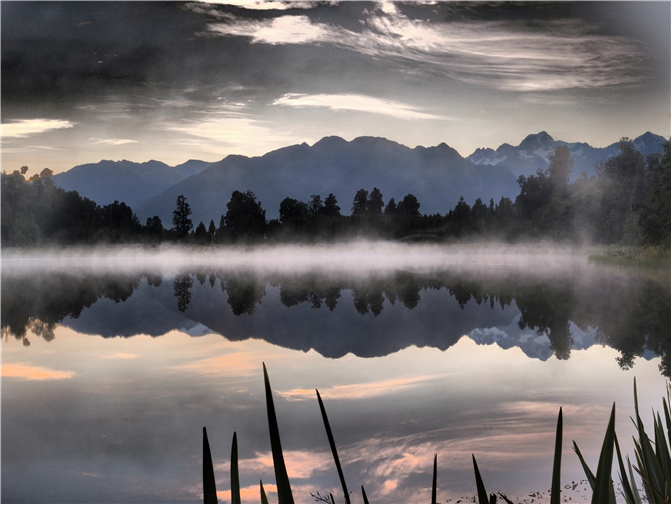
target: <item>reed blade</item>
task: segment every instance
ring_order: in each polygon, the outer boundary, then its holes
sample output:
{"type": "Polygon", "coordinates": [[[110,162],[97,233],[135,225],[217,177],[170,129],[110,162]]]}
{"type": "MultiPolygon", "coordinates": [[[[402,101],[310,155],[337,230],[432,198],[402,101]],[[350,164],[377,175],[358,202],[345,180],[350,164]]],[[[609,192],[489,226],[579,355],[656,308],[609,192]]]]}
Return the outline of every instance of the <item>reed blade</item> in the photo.
{"type": "Polygon", "coordinates": [[[550,504],[559,504],[561,499],[561,468],[562,446],[563,425],[562,408],[560,406],[556,430],[556,434],[554,458],[552,476],[551,497],[550,504]]]}
{"type": "MultiPolygon", "coordinates": [[[[615,437],[614,440],[616,448],[617,456],[619,467],[619,476],[621,481],[622,489],[621,493],[625,499],[628,504],[638,503],[632,490],[632,486],[627,474],[625,470],[625,466],[622,459],[620,448],[617,437],[615,437]]],[[[636,486],[636,483],[632,479],[632,483],[636,486]]]]}
{"type": "Polygon", "coordinates": [[[485,489],[478,467],[477,463],[473,454],[472,453],[472,458],[476,481],[478,498],[480,504],[489,504],[490,502],[489,497],[485,489]]]}
{"type": "Polygon", "coordinates": [[[615,402],[612,407],[610,418],[601,451],[597,470],[595,478],[595,486],[593,490],[592,503],[615,503],[615,497],[613,489],[613,483],[611,479],[611,472],[613,459],[615,430],[615,402]]]}
{"type": "Polygon", "coordinates": [[[237,435],[234,431],[231,453],[231,466],[230,470],[231,488],[231,504],[241,504],[239,475],[238,470],[238,456],[237,435]]]}
{"type": "Polygon", "coordinates": [[[279,432],[270,383],[266,367],[264,362],[263,366],[267,411],[272,453],[277,489],[279,503],[293,504],[294,502],[291,488],[284,460],[281,444],[279,432]]]}
{"type": "Polygon", "coordinates": [[[365,504],[369,504],[368,498],[364,488],[362,484],[361,489],[363,497],[363,503],[365,504]]]}
{"type": "Polygon", "coordinates": [[[591,488],[591,490],[595,490],[595,477],[594,475],[586,463],[580,451],[578,446],[574,440],[573,442],[573,449],[577,455],[579,459],[587,479],[591,488]]]}
{"type": "Polygon", "coordinates": [[[342,487],[346,504],[351,504],[350,497],[340,462],[335,443],[325,408],[318,390],[316,388],[316,392],[321,413],[328,439],[339,477],[342,487]]]}
{"type": "Polygon", "coordinates": [[[437,501],[436,497],[437,491],[437,454],[435,454],[434,458],[433,471],[432,490],[431,503],[436,505],[437,501]]]}
{"type": "Polygon", "coordinates": [[[260,480],[260,503],[266,505],[268,504],[268,500],[263,486],[262,480],[260,480]]]}
{"type": "Polygon", "coordinates": [[[203,427],[203,494],[204,504],[218,504],[214,471],[210,449],[207,434],[206,428],[203,427]]]}
{"type": "Polygon", "coordinates": [[[632,491],[634,498],[634,503],[640,504],[642,503],[641,498],[638,491],[631,463],[628,456],[626,456],[627,461],[628,465],[628,470],[630,478],[630,482],[632,482],[632,491]]]}

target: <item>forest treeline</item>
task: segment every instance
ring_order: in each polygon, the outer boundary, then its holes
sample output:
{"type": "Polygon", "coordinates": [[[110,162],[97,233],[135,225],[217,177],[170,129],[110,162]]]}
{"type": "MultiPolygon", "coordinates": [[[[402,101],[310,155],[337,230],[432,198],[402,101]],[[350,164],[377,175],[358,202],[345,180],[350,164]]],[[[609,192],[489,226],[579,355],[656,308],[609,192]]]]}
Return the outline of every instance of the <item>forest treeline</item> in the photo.
{"type": "Polygon", "coordinates": [[[336,197],[331,193],[323,200],[321,195],[311,195],[307,202],[286,197],[280,204],[278,219],[270,219],[252,191],[234,191],[226,207],[226,213],[193,226],[190,204],[183,195],[178,196],[170,229],[157,215],[141,223],[130,207],[118,202],[101,206],[73,191],[66,191],[54,185],[48,168],[26,180],[27,166],[10,174],[2,173],[2,212],[1,237],[3,247],[58,245],[178,242],[204,245],[217,244],[327,241],[355,237],[398,240],[422,240],[437,241],[484,238],[509,240],[550,238],[556,240],[586,243],[652,245],[670,243],[670,141],[665,144],[663,153],[643,156],[628,138],[619,141],[618,154],[597,164],[595,177],[584,172],[570,183],[573,164],[568,147],[560,146],[550,158],[549,168],[518,179],[520,194],[513,200],[506,198],[484,202],[479,198],[471,207],[463,198],[446,214],[420,214],[421,202],[411,193],[397,202],[393,197],[386,202],[379,188],[358,190],[353,199],[349,215],[343,215],[336,197]]]}

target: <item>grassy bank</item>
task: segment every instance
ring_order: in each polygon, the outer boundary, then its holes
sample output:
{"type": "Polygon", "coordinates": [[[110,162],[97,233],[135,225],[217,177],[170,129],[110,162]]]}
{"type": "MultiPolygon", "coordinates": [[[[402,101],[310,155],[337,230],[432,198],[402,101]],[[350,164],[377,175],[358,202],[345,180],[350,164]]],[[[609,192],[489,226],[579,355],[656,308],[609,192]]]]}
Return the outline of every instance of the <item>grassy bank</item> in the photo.
{"type": "Polygon", "coordinates": [[[598,253],[589,255],[589,260],[594,262],[603,264],[630,267],[659,268],[670,268],[670,247],[668,243],[667,245],[660,245],[644,247],[634,246],[608,246],[598,253]]]}

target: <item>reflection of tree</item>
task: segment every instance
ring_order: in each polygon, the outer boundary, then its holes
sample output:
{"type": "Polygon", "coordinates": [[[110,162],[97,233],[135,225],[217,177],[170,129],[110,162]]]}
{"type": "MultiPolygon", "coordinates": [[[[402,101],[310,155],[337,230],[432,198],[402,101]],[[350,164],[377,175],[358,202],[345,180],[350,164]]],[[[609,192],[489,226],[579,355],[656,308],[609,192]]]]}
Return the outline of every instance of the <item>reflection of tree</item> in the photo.
{"type": "Polygon", "coordinates": [[[127,300],[140,282],[140,276],[122,275],[78,276],[63,273],[46,276],[20,277],[3,275],[1,285],[1,318],[3,331],[12,334],[18,339],[23,339],[29,330],[48,341],[54,339],[53,326],[69,316],[77,319],[84,308],[89,307],[99,299],[104,297],[119,302],[127,300]]]}
{"type": "Polygon", "coordinates": [[[186,311],[191,300],[192,293],[191,293],[190,289],[193,285],[193,278],[188,274],[184,274],[176,277],[173,286],[173,292],[177,302],[178,310],[182,312],[186,311]]]}
{"type": "Polygon", "coordinates": [[[223,282],[223,289],[225,288],[228,295],[228,302],[232,309],[234,315],[246,314],[251,315],[255,312],[256,306],[261,300],[265,294],[265,284],[259,284],[255,278],[243,277],[234,277],[223,282]]]}
{"type": "Polygon", "coordinates": [[[550,341],[550,347],[554,352],[557,359],[569,359],[573,340],[569,327],[571,309],[574,305],[573,291],[564,282],[555,285],[553,290],[543,285],[534,286],[526,290],[519,290],[515,298],[522,313],[518,324],[521,329],[527,328],[536,329],[538,335],[546,334],[550,341]]]}
{"type": "MultiPolygon", "coordinates": [[[[314,310],[336,309],[343,290],[352,291],[354,307],[359,314],[381,315],[386,298],[393,305],[398,299],[408,310],[421,306],[422,290],[447,289],[454,302],[468,312],[468,304],[490,305],[495,311],[515,303],[520,312],[519,326],[548,336],[551,348],[558,359],[569,359],[574,338],[570,329],[575,325],[583,331],[595,331],[597,341],[620,351],[618,365],[625,369],[631,368],[638,357],[650,352],[662,357],[661,373],[670,376],[670,286],[640,277],[628,277],[595,269],[590,277],[553,275],[539,277],[517,273],[491,275],[442,272],[422,275],[403,272],[364,280],[360,277],[324,277],[316,274],[289,277],[275,276],[260,278],[254,272],[240,273],[222,272],[205,274],[199,271],[178,276],[172,285],[179,312],[187,311],[194,289],[207,289],[206,279],[212,287],[219,276],[221,289],[228,293],[228,301],[234,315],[253,314],[266,293],[266,285],[279,286],[281,303],[290,308],[306,302],[314,310]],[[200,280],[194,288],[194,278],[200,280]]],[[[53,339],[55,325],[68,316],[77,318],[85,307],[89,307],[103,296],[119,303],[128,299],[140,283],[141,275],[54,275],[28,277],[2,276],[2,333],[5,339],[11,334],[28,346],[27,331],[47,340],[53,339]]],[[[148,289],[160,288],[162,276],[154,272],[145,273],[148,289]]]]}

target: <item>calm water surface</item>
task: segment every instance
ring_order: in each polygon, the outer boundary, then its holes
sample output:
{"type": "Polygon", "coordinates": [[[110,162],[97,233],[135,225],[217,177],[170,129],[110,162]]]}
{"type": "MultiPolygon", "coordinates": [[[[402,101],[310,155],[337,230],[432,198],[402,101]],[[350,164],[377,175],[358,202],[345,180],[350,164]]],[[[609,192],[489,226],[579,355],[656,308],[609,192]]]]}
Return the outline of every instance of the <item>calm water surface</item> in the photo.
{"type": "MultiPolygon", "coordinates": [[[[651,407],[659,408],[669,372],[670,280],[595,267],[582,254],[538,248],[458,249],[354,244],[345,249],[327,248],[182,252],[169,251],[47,252],[4,255],[2,269],[2,501],[13,502],[202,502],[201,461],[202,426],[208,427],[220,500],[229,502],[229,458],[233,433],[237,431],[243,501],[259,502],[259,479],[263,480],[270,499],[276,499],[263,389],[262,361],[269,369],[290,481],[297,501],[312,502],[311,493],[332,493],[340,503],[343,499],[315,395],[316,387],[324,399],[353,501],[361,503],[360,484],[373,502],[430,502],[433,455],[438,454],[438,500],[453,501],[476,494],[470,455],[476,455],[488,492],[502,491],[514,499],[548,501],[557,411],[564,407],[563,479],[572,502],[589,501],[579,463],[570,446],[575,439],[594,468],[613,401],[617,406],[617,431],[622,441],[630,440],[633,378],[637,380],[645,422],[651,407]]],[[[631,443],[620,442],[632,456],[631,443]]]]}

